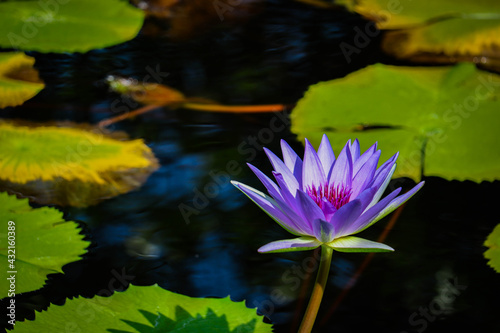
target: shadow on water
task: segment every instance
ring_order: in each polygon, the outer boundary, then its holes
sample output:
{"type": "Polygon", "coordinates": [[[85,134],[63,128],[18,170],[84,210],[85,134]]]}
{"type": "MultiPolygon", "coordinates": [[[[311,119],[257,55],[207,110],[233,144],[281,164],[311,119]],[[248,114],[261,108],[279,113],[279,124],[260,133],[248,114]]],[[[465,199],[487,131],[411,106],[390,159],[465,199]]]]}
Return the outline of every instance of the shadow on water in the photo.
{"type": "MultiPolygon", "coordinates": [[[[311,253],[257,254],[256,249],[270,241],[289,237],[286,233],[227,181],[232,178],[260,189],[261,185],[244,163],[250,162],[268,174],[272,171],[261,146],[279,152],[279,139],[285,139],[301,154],[304,149],[289,131],[289,119],[283,115],[233,115],[162,109],[115,126],[132,136],[144,138],[162,165],[140,189],[86,209],[64,208],[66,218],[81,221],[83,232],[92,244],[83,260],[66,265],[63,274],[51,275],[47,284],[42,290],[17,296],[18,315],[33,320],[35,310],[45,309],[50,303],[63,304],[68,297],[109,295],[115,290],[124,290],[129,284],[144,285],[158,284],[168,290],[196,297],[224,297],[229,294],[236,301],[246,300],[248,307],[256,307],[275,323],[276,332],[290,332],[299,298],[300,287],[317,266],[311,253]]],[[[21,108],[2,110],[2,117],[21,118],[37,121],[60,119],[94,123],[131,107],[120,96],[109,93],[103,81],[107,75],[131,76],[140,80],[153,71],[159,72],[162,82],[192,96],[210,98],[228,104],[295,103],[311,83],[343,76],[370,63],[383,60],[379,54],[376,39],[348,64],[339,48],[340,41],[353,41],[354,27],[366,24],[361,18],[345,13],[324,11],[298,4],[271,1],[265,11],[245,25],[212,31],[184,42],[172,42],[165,38],[141,36],[125,44],[84,54],[45,55],[33,53],[47,88],[21,108]]],[[[484,239],[499,221],[491,218],[497,199],[492,193],[498,193],[499,183],[448,182],[437,178],[429,178],[425,187],[407,206],[386,242],[397,250],[391,254],[378,254],[345,300],[320,332],[359,332],[363,331],[392,332],[492,331],[497,327],[498,277],[482,256],[484,239]]],[[[318,319],[321,319],[363,259],[363,254],[334,254],[330,280],[318,319]]],[[[382,230],[384,221],[363,232],[366,238],[376,239],[382,230]]],[[[410,187],[412,182],[403,180],[403,187],[410,187]]]]}

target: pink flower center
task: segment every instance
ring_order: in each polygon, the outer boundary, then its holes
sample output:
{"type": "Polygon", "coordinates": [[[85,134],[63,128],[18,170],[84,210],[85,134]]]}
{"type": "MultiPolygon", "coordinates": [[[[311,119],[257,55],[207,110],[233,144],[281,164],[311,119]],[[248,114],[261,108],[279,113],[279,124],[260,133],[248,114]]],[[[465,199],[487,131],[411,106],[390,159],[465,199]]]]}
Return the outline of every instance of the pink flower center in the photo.
{"type": "Polygon", "coordinates": [[[324,186],[320,185],[319,188],[313,185],[307,188],[307,193],[316,203],[319,207],[323,209],[323,199],[325,199],[333,205],[337,209],[349,202],[350,196],[353,190],[349,188],[344,188],[344,186],[336,186],[332,185],[328,186],[324,186]]]}

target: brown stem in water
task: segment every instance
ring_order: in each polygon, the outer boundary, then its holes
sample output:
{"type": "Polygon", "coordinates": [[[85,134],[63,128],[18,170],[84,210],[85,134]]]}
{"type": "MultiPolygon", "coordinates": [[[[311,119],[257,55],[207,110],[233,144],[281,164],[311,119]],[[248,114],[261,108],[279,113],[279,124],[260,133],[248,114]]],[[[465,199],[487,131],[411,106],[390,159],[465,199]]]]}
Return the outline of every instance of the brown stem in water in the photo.
{"type": "Polygon", "coordinates": [[[188,102],[182,104],[181,107],[194,110],[205,111],[219,112],[236,113],[249,113],[272,112],[277,112],[282,111],[286,109],[286,105],[280,104],[258,105],[243,106],[233,105],[208,104],[204,104],[188,102]]]}
{"type": "MultiPolygon", "coordinates": [[[[259,105],[245,106],[241,106],[235,105],[231,106],[216,104],[205,104],[199,103],[187,102],[180,105],[180,107],[194,110],[211,112],[234,113],[264,113],[284,111],[287,107],[286,105],[280,104],[259,105]]],[[[146,105],[136,110],[103,120],[96,125],[100,127],[105,127],[120,121],[131,118],[136,116],[167,105],[158,105],[146,105]]]]}

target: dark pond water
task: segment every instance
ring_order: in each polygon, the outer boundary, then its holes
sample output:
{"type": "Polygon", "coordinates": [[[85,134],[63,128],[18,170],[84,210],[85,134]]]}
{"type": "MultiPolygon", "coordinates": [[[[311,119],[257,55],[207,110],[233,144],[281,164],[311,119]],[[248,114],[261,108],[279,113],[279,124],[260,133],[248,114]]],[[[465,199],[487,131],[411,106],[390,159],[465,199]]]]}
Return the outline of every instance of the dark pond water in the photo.
{"type": "MultiPolygon", "coordinates": [[[[80,221],[85,235],[93,243],[83,260],[64,266],[65,274],[51,275],[47,286],[40,291],[18,296],[18,316],[34,319],[35,311],[45,309],[50,303],[63,304],[67,298],[79,295],[91,297],[106,289],[117,274],[124,277],[125,284],[148,285],[157,284],[169,290],[196,297],[230,297],[237,301],[246,300],[248,307],[256,307],[274,323],[276,332],[296,332],[314,278],[312,253],[258,254],[256,249],[270,241],[290,236],[230,184],[227,176],[257,188],[261,186],[244,163],[250,162],[268,173],[271,169],[261,146],[279,151],[279,139],[285,139],[302,155],[303,147],[289,131],[289,121],[286,115],[238,115],[162,109],[114,126],[135,138],[144,138],[162,165],[140,189],[85,209],[63,208],[67,218],[80,221]],[[195,213],[183,215],[178,207],[183,204],[198,208],[195,213]],[[279,128],[266,137],[261,130],[271,126],[279,128]],[[228,161],[235,161],[236,167],[228,168],[228,161]]],[[[104,82],[106,75],[130,76],[141,80],[153,69],[160,71],[163,82],[191,96],[210,98],[229,104],[292,103],[299,99],[310,84],[343,76],[370,63],[389,60],[379,54],[377,37],[348,63],[338,46],[343,40],[352,43],[355,33],[353,28],[367,24],[356,16],[280,1],[271,1],[264,12],[243,25],[223,26],[182,42],[142,35],[125,44],[84,54],[32,54],[48,88],[22,107],[0,111],[0,116],[38,121],[63,120],[95,123],[127,108],[126,100],[109,92],[104,82]]],[[[334,313],[331,307],[365,257],[361,254],[335,254],[325,295],[316,326],[316,332],[497,332],[499,327],[500,276],[485,264],[483,241],[499,221],[497,213],[500,183],[450,182],[429,177],[425,186],[407,205],[385,242],[396,248],[396,253],[376,255],[334,313]]],[[[367,239],[377,239],[388,219],[363,232],[367,239]]],[[[412,187],[410,180],[396,180],[391,186],[412,187]]]]}

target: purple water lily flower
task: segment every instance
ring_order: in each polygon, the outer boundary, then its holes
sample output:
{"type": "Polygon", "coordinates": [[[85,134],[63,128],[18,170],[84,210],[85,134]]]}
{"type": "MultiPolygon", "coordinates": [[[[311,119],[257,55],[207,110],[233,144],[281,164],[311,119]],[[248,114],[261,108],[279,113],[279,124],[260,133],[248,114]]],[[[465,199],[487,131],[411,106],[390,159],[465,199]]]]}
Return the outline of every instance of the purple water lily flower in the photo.
{"type": "Polygon", "coordinates": [[[396,189],[384,198],[380,200],[395,170],[398,153],[377,168],[381,151],[377,149],[376,143],[361,155],[358,139],[351,143],[350,139],[336,159],[327,136],[324,134],[317,153],[306,138],[305,143],[305,152],[303,162],[286,142],[282,140],[283,161],[268,149],[264,149],[274,168],[273,173],[276,183],[252,165],[248,165],[267,189],[268,195],[239,182],[231,181],[237,187],[286,230],[299,237],[294,239],[275,241],[261,247],[258,252],[284,252],[314,249],[324,244],[340,252],[375,252],[394,251],[391,247],[384,244],[353,236],[370,226],[394,210],[410,198],[423,186],[424,182],[419,183],[411,190],[399,196],[401,188],[396,189]]]}

